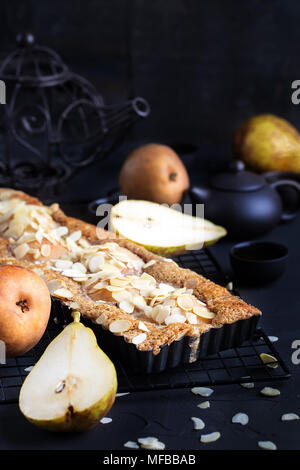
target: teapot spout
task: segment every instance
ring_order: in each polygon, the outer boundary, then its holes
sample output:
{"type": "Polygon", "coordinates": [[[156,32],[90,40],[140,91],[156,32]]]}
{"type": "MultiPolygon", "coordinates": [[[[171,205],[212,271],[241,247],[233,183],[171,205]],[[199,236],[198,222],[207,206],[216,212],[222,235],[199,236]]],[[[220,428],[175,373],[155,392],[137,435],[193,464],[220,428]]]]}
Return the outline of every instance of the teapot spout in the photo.
{"type": "Polygon", "coordinates": [[[150,111],[150,106],[144,98],[140,97],[135,97],[134,99],[115,105],[105,106],[105,118],[107,126],[110,132],[117,133],[122,132],[123,128],[127,128],[135,122],[140,119],[145,118],[149,115],[150,111]]]}
{"type": "Polygon", "coordinates": [[[194,186],[190,189],[190,193],[191,197],[195,203],[205,203],[209,200],[211,195],[211,191],[207,188],[203,187],[198,187],[194,186]]]}

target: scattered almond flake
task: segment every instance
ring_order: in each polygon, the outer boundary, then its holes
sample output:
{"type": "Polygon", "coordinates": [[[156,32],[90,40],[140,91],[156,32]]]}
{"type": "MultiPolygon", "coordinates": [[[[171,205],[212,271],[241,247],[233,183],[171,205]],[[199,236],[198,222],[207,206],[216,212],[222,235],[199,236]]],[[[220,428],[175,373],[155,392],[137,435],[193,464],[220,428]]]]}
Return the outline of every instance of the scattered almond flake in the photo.
{"type": "Polygon", "coordinates": [[[283,414],[281,418],[282,421],[289,421],[298,420],[300,419],[298,415],[294,413],[285,413],[287,414],[283,414]]]}
{"type": "Polygon", "coordinates": [[[211,432],[213,433],[206,434],[202,434],[200,438],[200,442],[205,443],[215,442],[215,441],[219,439],[221,435],[220,432],[211,432]]]}
{"type": "Polygon", "coordinates": [[[205,409],[210,408],[210,403],[209,401],[205,401],[201,403],[196,406],[199,407],[201,409],[205,409]]]}
{"type": "Polygon", "coordinates": [[[232,423],[237,423],[243,425],[247,425],[249,421],[249,418],[247,414],[240,412],[236,414],[232,417],[232,423]]]}
{"type": "Polygon", "coordinates": [[[194,430],[200,430],[204,429],[205,425],[205,424],[202,419],[201,419],[197,417],[191,417],[192,422],[193,420],[194,426],[194,430]]]}
{"type": "Polygon", "coordinates": [[[205,397],[209,397],[214,391],[213,389],[205,387],[195,387],[191,389],[191,392],[196,395],[199,395],[205,397]]]}
{"type": "Polygon", "coordinates": [[[263,395],[272,397],[280,395],[280,390],[270,387],[265,387],[259,392],[263,395]]]}
{"type": "MultiPolygon", "coordinates": [[[[114,320],[109,326],[109,330],[113,333],[121,333],[127,331],[131,328],[131,322],[127,320],[114,320]]],[[[97,318],[96,322],[98,320],[97,318]]]]}
{"type": "MultiPolygon", "coordinates": [[[[252,382],[241,382],[240,384],[243,388],[250,389],[254,388],[254,383],[252,382]]],[[[248,379],[251,377],[249,376],[246,376],[242,377],[242,379],[248,379]]]]}
{"type": "Polygon", "coordinates": [[[111,286],[115,286],[124,288],[131,282],[130,279],[125,278],[114,277],[116,278],[111,279],[110,282],[111,286]]]}
{"type": "Polygon", "coordinates": [[[53,320],[55,324],[59,324],[59,321],[57,317],[54,317],[53,320]]]}
{"type": "Polygon", "coordinates": [[[230,282],[226,285],[226,289],[229,291],[232,291],[233,289],[233,284],[234,283],[230,282]]]}
{"type": "Polygon", "coordinates": [[[143,449],[150,450],[164,450],[165,448],[165,444],[163,442],[157,441],[151,444],[141,444],[141,446],[143,449]]]}
{"type": "Polygon", "coordinates": [[[119,308],[129,314],[133,312],[134,310],[134,305],[130,302],[126,300],[124,300],[119,303],[119,308]]]}
{"type": "Polygon", "coordinates": [[[265,365],[266,363],[266,366],[274,369],[278,367],[278,362],[276,358],[270,355],[265,353],[261,353],[260,356],[260,358],[265,365]]]}
{"type": "Polygon", "coordinates": [[[147,337],[146,333],[142,333],[140,334],[139,334],[132,339],[132,343],[136,345],[138,345],[142,343],[147,337]]]}
{"type": "Polygon", "coordinates": [[[165,448],[165,444],[161,442],[155,437],[147,437],[145,438],[138,438],[138,443],[140,444],[142,448],[149,450],[164,450],[165,448]]]}
{"type": "Polygon", "coordinates": [[[24,243],[18,246],[13,250],[14,252],[14,254],[17,259],[21,259],[22,258],[28,253],[30,249],[28,244],[26,243],[24,243]]]}
{"type": "Polygon", "coordinates": [[[277,446],[271,441],[258,441],[258,445],[261,449],[268,450],[277,450],[277,446]]]}
{"type": "Polygon", "coordinates": [[[57,290],[61,288],[62,287],[62,283],[54,279],[51,280],[47,282],[47,286],[51,295],[57,290]]]}
{"type": "Polygon", "coordinates": [[[124,446],[124,447],[132,449],[139,449],[139,445],[136,442],[132,441],[128,441],[122,445],[124,446]]]}
{"type": "Polygon", "coordinates": [[[78,231],[73,232],[68,236],[68,240],[74,241],[74,242],[78,241],[81,237],[82,233],[81,230],[76,230],[78,231]]]}
{"type": "Polygon", "coordinates": [[[143,268],[145,269],[153,265],[154,265],[157,261],[153,259],[148,262],[144,264],[143,268]]]}
{"type": "Polygon", "coordinates": [[[112,422],[112,418],[106,417],[103,418],[99,421],[103,424],[107,424],[112,422]]]}
{"type": "Polygon", "coordinates": [[[268,338],[272,343],[277,342],[279,338],[276,336],[268,336],[268,338]]]}
{"type": "Polygon", "coordinates": [[[140,321],[139,321],[138,325],[138,329],[148,332],[149,332],[149,330],[145,324],[144,322],[140,321]]]}
{"type": "Polygon", "coordinates": [[[52,294],[53,296],[64,299],[69,299],[73,298],[73,296],[72,292],[67,289],[63,288],[62,288],[55,290],[52,294]]]}
{"type": "Polygon", "coordinates": [[[125,392],[121,393],[118,393],[117,392],[116,397],[120,397],[126,395],[127,395],[131,392],[125,392]]]}
{"type": "Polygon", "coordinates": [[[25,372],[30,372],[33,368],[35,366],[31,365],[33,366],[29,366],[24,369],[25,372]]]}

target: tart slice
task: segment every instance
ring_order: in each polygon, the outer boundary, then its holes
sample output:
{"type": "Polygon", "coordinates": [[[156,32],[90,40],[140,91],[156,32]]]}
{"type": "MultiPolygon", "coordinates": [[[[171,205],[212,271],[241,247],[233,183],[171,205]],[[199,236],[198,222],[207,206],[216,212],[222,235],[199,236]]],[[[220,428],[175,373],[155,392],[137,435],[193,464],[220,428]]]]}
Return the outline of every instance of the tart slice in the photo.
{"type": "Polygon", "coordinates": [[[187,269],[182,269],[174,262],[153,254],[142,247],[82,221],[68,217],[62,212],[57,204],[46,207],[38,200],[20,192],[8,189],[0,189],[0,264],[12,263],[28,267],[44,277],[48,285],[51,295],[67,307],[80,310],[82,314],[109,331],[112,335],[121,337],[133,347],[140,351],[146,351],[155,356],[159,355],[160,351],[183,338],[187,338],[190,345],[189,361],[196,360],[201,335],[228,325],[259,316],[261,312],[230,293],[224,288],[187,269]]]}

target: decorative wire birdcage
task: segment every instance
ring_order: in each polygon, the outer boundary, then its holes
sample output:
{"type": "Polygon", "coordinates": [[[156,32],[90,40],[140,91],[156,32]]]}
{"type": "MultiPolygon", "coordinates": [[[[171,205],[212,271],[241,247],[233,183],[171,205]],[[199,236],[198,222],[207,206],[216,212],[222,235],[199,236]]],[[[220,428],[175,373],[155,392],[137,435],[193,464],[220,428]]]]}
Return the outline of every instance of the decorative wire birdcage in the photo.
{"type": "Polygon", "coordinates": [[[8,186],[24,190],[30,193],[50,195],[54,193],[81,168],[107,156],[112,149],[119,144],[129,127],[137,120],[148,116],[150,108],[146,100],[140,97],[135,98],[116,105],[105,105],[102,97],[86,79],[72,72],[53,50],[35,44],[34,36],[30,33],[17,35],[17,49],[4,60],[0,68],[0,78],[6,85],[7,104],[0,107],[0,186],[8,186]]]}

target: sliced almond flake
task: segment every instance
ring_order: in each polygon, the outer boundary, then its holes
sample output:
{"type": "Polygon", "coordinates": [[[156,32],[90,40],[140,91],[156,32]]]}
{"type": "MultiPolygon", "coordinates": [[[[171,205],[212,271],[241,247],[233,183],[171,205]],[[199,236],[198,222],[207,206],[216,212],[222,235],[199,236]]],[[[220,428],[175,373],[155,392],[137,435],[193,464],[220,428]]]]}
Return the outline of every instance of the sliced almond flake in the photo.
{"type": "Polygon", "coordinates": [[[66,269],[62,271],[62,275],[64,276],[73,278],[74,277],[81,277],[82,273],[82,272],[79,271],[74,269],[66,269]]]}
{"type": "Polygon", "coordinates": [[[76,242],[81,238],[82,234],[81,230],[78,230],[73,232],[68,236],[68,240],[72,240],[72,241],[76,242]]]}
{"type": "Polygon", "coordinates": [[[243,425],[247,425],[249,421],[249,418],[247,414],[240,412],[236,414],[232,417],[232,423],[235,423],[243,425]]]}
{"type": "Polygon", "coordinates": [[[174,290],[176,289],[172,286],[168,284],[164,283],[159,283],[158,287],[160,291],[161,290],[164,293],[168,293],[176,291],[174,290]]]}
{"type": "Polygon", "coordinates": [[[139,334],[132,339],[132,343],[136,345],[138,345],[142,343],[147,337],[146,333],[142,333],[140,334],[139,334]]]}
{"type": "Polygon", "coordinates": [[[260,358],[264,364],[266,364],[267,367],[272,368],[274,369],[278,367],[278,362],[276,358],[270,355],[265,353],[261,353],[260,356],[260,358]]]}
{"type": "Polygon", "coordinates": [[[83,273],[86,273],[87,271],[86,267],[81,263],[79,262],[75,262],[72,267],[72,269],[78,270],[79,271],[83,273]]]}
{"type": "Polygon", "coordinates": [[[24,369],[25,372],[30,372],[33,368],[35,366],[31,365],[33,366],[29,366],[25,368],[24,369]]]}
{"type": "Polygon", "coordinates": [[[219,439],[221,435],[220,432],[211,432],[213,433],[206,434],[202,434],[200,438],[200,442],[205,443],[209,443],[214,442],[219,439]]]}
{"type": "Polygon", "coordinates": [[[276,336],[268,336],[268,338],[272,343],[277,342],[279,338],[276,336]]]}
{"type": "Polygon", "coordinates": [[[120,292],[124,291],[124,287],[120,287],[112,285],[112,286],[107,285],[106,287],[105,287],[107,291],[114,292],[120,292]]]}
{"type": "Polygon", "coordinates": [[[116,397],[119,397],[124,396],[130,394],[130,392],[124,392],[120,393],[118,393],[117,392],[116,397]]]}
{"type": "Polygon", "coordinates": [[[197,316],[195,314],[188,312],[186,313],[186,317],[189,323],[192,324],[197,324],[197,316]]]}
{"type": "Polygon", "coordinates": [[[46,257],[50,256],[51,252],[51,246],[48,244],[43,244],[41,247],[41,255],[45,257],[46,257]]]}
{"type": "Polygon", "coordinates": [[[65,299],[69,299],[73,298],[73,293],[67,289],[63,288],[62,288],[54,291],[52,295],[59,298],[65,299]]]}
{"type": "Polygon", "coordinates": [[[157,441],[151,444],[141,444],[141,447],[147,450],[163,450],[165,449],[165,445],[164,443],[160,441],[157,441]]]}
{"type": "Polygon", "coordinates": [[[89,270],[92,272],[96,272],[100,270],[102,265],[105,263],[105,259],[103,255],[102,254],[98,254],[90,258],[90,259],[88,263],[89,270]]]}
{"type": "Polygon", "coordinates": [[[141,279],[149,280],[153,285],[156,285],[156,281],[155,278],[147,273],[143,273],[141,276],[141,279]]]}
{"type": "MultiPolygon", "coordinates": [[[[254,383],[252,382],[248,382],[244,381],[246,382],[241,382],[240,384],[243,388],[250,389],[254,388],[254,383]]],[[[249,376],[246,376],[242,377],[242,379],[248,379],[251,377],[249,376]]]]}
{"type": "Polygon", "coordinates": [[[194,305],[193,308],[193,313],[202,318],[209,319],[213,319],[215,316],[215,314],[207,309],[207,308],[201,305],[194,305]]]}
{"type": "Polygon", "coordinates": [[[264,387],[260,392],[261,394],[265,396],[272,397],[280,395],[280,390],[270,387],[264,387]]]}
{"type": "Polygon", "coordinates": [[[139,321],[138,325],[138,329],[148,332],[149,332],[149,330],[145,324],[144,322],[140,321],[139,321]]]}
{"type": "Polygon", "coordinates": [[[112,422],[112,418],[106,417],[103,418],[99,421],[103,424],[108,424],[112,422]]]}
{"type": "Polygon", "coordinates": [[[167,325],[171,324],[172,323],[185,323],[186,319],[186,317],[182,315],[176,314],[172,314],[166,318],[165,323],[167,325]]]}
{"type": "Polygon", "coordinates": [[[72,268],[73,262],[68,260],[59,260],[55,261],[55,267],[60,270],[63,270],[72,268]]]}
{"type": "Polygon", "coordinates": [[[214,391],[213,389],[206,387],[195,387],[191,389],[191,392],[197,395],[198,395],[205,397],[209,397],[214,391]]]}
{"type": "Polygon", "coordinates": [[[277,446],[271,441],[258,441],[258,446],[263,449],[266,450],[277,450],[277,446]]]}
{"type": "Polygon", "coordinates": [[[21,259],[22,258],[28,253],[30,249],[28,244],[26,243],[24,243],[18,246],[13,250],[14,252],[14,254],[17,259],[21,259]]]}
{"type": "Polygon", "coordinates": [[[300,418],[297,414],[293,413],[286,413],[281,416],[281,420],[284,421],[288,421],[299,420],[300,418]]]}
{"type": "Polygon", "coordinates": [[[147,306],[145,299],[141,295],[135,294],[132,298],[132,303],[138,308],[142,310],[147,306]]]}
{"type": "Polygon", "coordinates": [[[210,403],[209,401],[205,401],[201,403],[196,406],[199,407],[201,409],[205,409],[210,408],[210,403]]]}
{"type": "Polygon", "coordinates": [[[79,309],[79,304],[76,302],[71,302],[69,305],[70,308],[75,309],[79,309]]]}
{"type": "Polygon", "coordinates": [[[109,330],[113,333],[122,333],[129,330],[131,327],[131,322],[127,320],[116,320],[109,324],[109,330]]]}
{"type": "Polygon", "coordinates": [[[143,438],[138,438],[137,440],[139,444],[144,445],[149,445],[154,444],[154,443],[159,441],[158,438],[154,437],[145,437],[143,438]]]}
{"type": "Polygon", "coordinates": [[[122,445],[124,446],[124,447],[132,449],[139,449],[139,445],[136,442],[132,441],[128,441],[122,445]]]}
{"type": "Polygon", "coordinates": [[[233,289],[233,284],[234,283],[230,282],[226,285],[226,289],[229,291],[232,291],[233,289]]]}
{"type": "Polygon", "coordinates": [[[68,227],[64,226],[60,226],[55,230],[58,237],[62,237],[68,234],[69,230],[68,227]]]}
{"type": "Polygon", "coordinates": [[[112,297],[118,302],[126,301],[131,303],[132,297],[132,295],[127,291],[123,291],[119,292],[114,292],[112,293],[112,297]]]}
{"type": "Polygon", "coordinates": [[[61,288],[62,287],[62,283],[56,280],[51,280],[47,282],[47,286],[51,295],[57,290],[61,288]]]}
{"type": "Polygon", "coordinates": [[[157,262],[157,261],[153,259],[144,264],[143,268],[145,269],[153,265],[157,262]]]}
{"type": "Polygon", "coordinates": [[[130,279],[126,279],[125,277],[122,278],[116,277],[110,280],[110,284],[113,286],[122,287],[124,288],[125,287],[131,282],[130,279]]]}
{"type": "Polygon", "coordinates": [[[177,302],[178,306],[184,310],[185,310],[189,311],[193,309],[194,302],[191,296],[186,294],[183,294],[177,297],[177,302]]]}
{"type": "Polygon", "coordinates": [[[191,417],[192,422],[193,420],[194,426],[194,430],[200,430],[204,429],[205,425],[205,424],[202,419],[201,419],[197,417],[191,417]]]}
{"type": "Polygon", "coordinates": [[[129,314],[133,312],[134,310],[134,305],[130,302],[126,300],[122,300],[119,304],[119,308],[129,314]]]}

